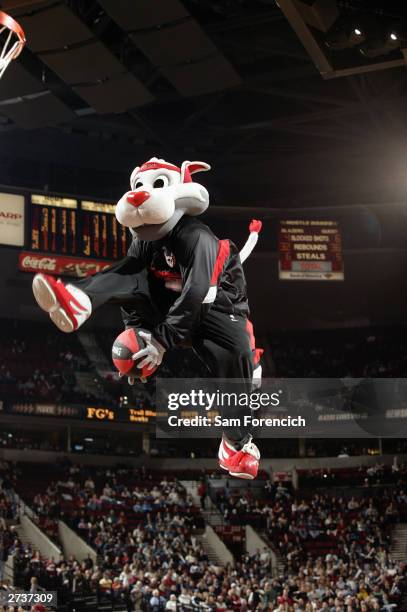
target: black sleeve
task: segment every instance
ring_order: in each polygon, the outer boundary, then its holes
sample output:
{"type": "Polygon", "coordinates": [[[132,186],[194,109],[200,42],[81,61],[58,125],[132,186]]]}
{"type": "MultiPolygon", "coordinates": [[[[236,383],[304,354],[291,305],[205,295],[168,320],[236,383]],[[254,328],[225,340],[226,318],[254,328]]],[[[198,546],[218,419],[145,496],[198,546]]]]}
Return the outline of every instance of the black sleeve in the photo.
{"type": "Polygon", "coordinates": [[[219,240],[210,232],[199,228],[185,236],[180,263],[183,287],[181,294],[170,309],[165,320],[155,328],[154,335],[164,347],[170,348],[181,343],[190,336],[210,307],[211,303],[203,303],[209,290],[218,252],[219,240]]]}
{"type": "Polygon", "coordinates": [[[131,275],[142,271],[147,266],[148,250],[146,243],[137,239],[133,239],[125,257],[110,266],[101,272],[93,276],[92,278],[103,277],[109,277],[112,273],[123,276],[131,275]]]}
{"type": "Polygon", "coordinates": [[[149,251],[145,242],[136,240],[133,240],[126,257],[115,263],[101,272],[93,276],[85,278],[75,284],[84,291],[85,291],[92,301],[93,309],[97,308],[107,303],[116,303],[131,298],[137,285],[137,274],[141,272],[148,264],[149,251]]]}
{"type": "Polygon", "coordinates": [[[147,266],[148,250],[146,243],[134,238],[125,257],[101,273],[104,274],[108,274],[112,272],[123,277],[129,276],[141,272],[147,266]]]}
{"type": "Polygon", "coordinates": [[[134,271],[140,271],[146,267],[149,254],[149,249],[147,243],[136,238],[133,238],[132,242],[128,250],[127,255],[132,260],[133,264],[137,270],[134,271]]]}

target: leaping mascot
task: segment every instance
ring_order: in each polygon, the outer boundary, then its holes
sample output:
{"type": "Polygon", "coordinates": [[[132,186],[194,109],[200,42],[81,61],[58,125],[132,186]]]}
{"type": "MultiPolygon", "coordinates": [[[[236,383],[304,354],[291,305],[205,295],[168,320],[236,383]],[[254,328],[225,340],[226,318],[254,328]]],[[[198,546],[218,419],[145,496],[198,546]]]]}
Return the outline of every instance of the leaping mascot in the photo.
{"type": "MultiPolygon", "coordinates": [[[[134,360],[140,358],[139,367],[153,369],[160,365],[165,352],[176,347],[191,346],[206,364],[212,378],[250,380],[261,375],[259,360],[262,350],[255,347],[252,325],[250,321],[245,279],[242,264],[256,244],[261,225],[260,221],[251,221],[249,238],[240,253],[229,239],[220,239],[198,218],[209,206],[209,194],[203,186],[192,181],[192,174],[211,169],[207,163],[184,161],[180,168],[161,159],[153,158],[131,172],[130,190],[116,203],[116,219],[131,231],[133,239],[126,258],[104,271],[72,285],[39,273],[33,279],[33,293],[40,307],[48,313],[53,323],[63,332],[75,332],[91,315],[92,311],[106,303],[115,303],[121,306],[125,328],[143,328],[144,348],[133,355],[134,360]]],[[[260,454],[248,427],[224,427],[218,455],[220,467],[237,477],[251,479],[257,476],[260,454]]],[[[242,418],[242,407],[228,408],[228,417],[242,418]]]]}

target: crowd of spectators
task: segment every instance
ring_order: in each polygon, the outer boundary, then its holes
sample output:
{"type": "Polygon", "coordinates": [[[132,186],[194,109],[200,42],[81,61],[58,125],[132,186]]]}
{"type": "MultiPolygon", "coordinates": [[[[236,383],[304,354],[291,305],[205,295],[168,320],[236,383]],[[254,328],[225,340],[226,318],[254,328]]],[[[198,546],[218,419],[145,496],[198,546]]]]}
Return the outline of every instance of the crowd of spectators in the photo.
{"type": "Polygon", "coordinates": [[[60,451],[66,450],[66,445],[65,447],[57,442],[56,442],[49,437],[30,434],[12,433],[9,431],[0,432],[0,448],[6,448],[28,450],[60,451]]]}
{"type": "MultiPolygon", "coordinates": [[[[265,374],[286,377],[397,377],[404,376],[407,367],[407,340],[405,328],[356,328],[345,330],[328,330],[308,332],[274,333],[267,338],[266,343],[270,350],[270,357],[264,365],[265,374]]],[[[74,379],[76,371],[93,370],[92,366],[76,337],[69,337],[56,333],[49,325],[16,323],[11,326],[4,321],[3,328],[7,331],[1,351],[5,358],[0,369],[0,385],[17,385],[17,391],[25,397],[54,398],[63,386],[67,394],[75,387],[74,379]],[[44,354],[44,343],[48,350],[44,354]]],[[[191,350],[178,350],[167,354],[160,370],[160,376],[173,376],[175,371],[178,378],[207,377],[207,369],[191,350]]],[[[106,359],[111,363],[112,334],[98,334],[98,341],[106,359]]],[[[117,379],[111,375],[106,375],[110,384],[117,387],[117,379]]],[[[103,395],[103,387],[99,390],[103,395]]]]}
{"type": "MultiPolygon", "coordinates": [[[[43,559],[40,554],[15,538],[8,552],[15,555],[17,572],[22,586],[28,589],[37,588],[56,589],[65,603],[73,596],[95,595],[99,601],[122,602],[129,611],[194,610],[224,611],[234,609],[255,609],[262,597],[262,585],[269,573],[268,565],[257,555],[242,557],[236,567],[221,567],[211,563],[200,542],[198,529],[203,526],[199,512],[178,482],[172,477],[162,475],[160,480],[143,470],[135,472],[124,468],[92,470],[71,466],[59,469],[60,480],[50,482],[42,492],[38,491],[31,500],[31,505],[38,516],[39,522],[44,529],[43,519],[62,517],[85,539],[91,544],[98,553],[97,563],[89,557],[80,563],[75,558],[63,559],[43,559]],[[130,503],[131,513],[123,509],[130,503]],[[132,481],[140,483],[133,487],[132,481]]],[[[30,476],[23,470],[18,474],[17,485],[30,476]]],[[[38,483],[34,483],[34,489],[38,489],[38,483]]],[[[55,538],[57,533],[48,533],[55,538]]]]}
{"type": "Polygon", "coordinates": [[[2,525],[6,526],[6,520],[11,519],[18,515],[18,508],[14,488],[16,477],[15,471],[9,463],[5,461],[0,461],[0,520],[2,525]]]}
{"type": "Polygon", "coordinates": [[[159,537],[155,546],[148,542],[143,542],[143,547],[128,560],[123,554],[107,564],[104,560],[96,564],[89,558],[79,563],[74,557],[58,560],[41,558],[40,553],[24,545],[16,538],[9,550],[14,555],[22,586],[32,592],[44,590],[57,590],[60,604],[72,602],[74,597],[95,596],[98,602],[115,606],[121,605],[131,612],[175,610],[181,612],[194,610],[224,612],[231,610],[244,610],[267,609],[263,604],[269,583],[267,578],[269,571],[258,554],[243,556],[235,568],[213,565],[190,531],[186,531],[181,535],[170,527],[165,527],[166,544],[159,537]],[[165,553],[165,544],[168,549],[165,553]]]}
{"type": "MultiPolygon", "coordinates": [[[[78,423],[78,428],[71,431],[70,442],[71,453],[79,453],[124,456],[138,456],[143,453],[141,436],[129,436],[127,431],[117,431],[102,435],[97,432],[87,435],[81,430],[78,423]]],[[[0,448],[11,449],[36,450],[59,452],[66,452],[68,447],[68,429],[62,430],[56,435],[53,429],[30,430],[19,426],[17,430],[15,426],[0,431],[0,448]]],[[[198,446],[194,439],[186,439],[168,440],[151,437],[149,455],[153,457],[173,458],[177,457],[193,459],[204,458],[213,459],[217,454],[219,443],[217,439],[201,439],[198,446]]],[[[324,456],[338,456],[344,458],[351,456],[365,456],[377,451],[377,442],[373,439],[369,448],[365,441],[358,443],[344,444],[342,440],[331,440],[328,446],[324,440],[315,441],[311,439],[305,441],[305,453],[307,457],[324,456]]],[[[299,441],[295,439],[272,439],[262,438],[260,445],[263,458],[296,458],[299,454],[299,441]]],[[[322,484],[341,484],[333,470],[317,470],[304,476],[302,484],[314,483],[317,477],[322,484]]],[[[387,439],[385,446],[385,454],[407,453],[407,444],[405,440],[387,439]]],[[[379,473],[374,479],[368,478],[370,484],[374,484],[381,478],[379,473]]],[[[139,404],[131,402],[138,409],[146,405],[141,399],[139,404]]],[[[359,474],[354,474],[358,482],[362,472],[359,469],[359,474]]],[[[386,473],[386,482],[390,481],[386,473]]]]}
{"type": "MultiPolygon", "coordinates": [[[[77,335],[59,334],[47,324],[16,322],[12,324],[3,321],[5,336],[0,349],[0,391],[4,399],[19,403],[41,401],[61,403],[81,403],[102,405],[116,408],[127,405],[139,408],[154,408],[154,384],[151,380],[145,385],[138,383],[131,387],[117,378],[111,360],[111,344],[114,332],[97,335],[97,342],[109,368],[100,376],[79,341],[77,335]],[[81,381],[83,372],[89,375],[86,384],[81,381]]],[[[272,334],[267,338],[268,358],[264,360],[264,375],[282,377],[333,377],[337,378],[403,376],[407,365],[407,358],[403,346],[407,346],[405,329],[381,328],[364,328],[345,330],[327,330],[309,333],[303,332],[272,334]]],[[[189,349],[168,352],[159,371],[160,377],[173,377],[175,373],[178,378],[205,377],[209,374],[205,367],[189,349]]],[[[296,456],[298,451],[294,441],[276,441],[266,449],[268,456],[296,456]]],[[[307,447],[307,456],[323,456],[326,452],[326,444],[316,441],[307,447]]],[[[364,454],[370,450],[365,444],[349,443],[347,449],[347,454],[364,454]]],[[[177,451],[180,455],[197,456],[197,450],[177,451]]],[[[210,452],[204,445],[198,456],[205,456],[210,452]]],[[[160,456],[159,446],[152,450],[160,456]]],[[[406,394],[402,387],[397,393],[406,394]]]]}
{"type": "Polygon", "coordinates": [[[357,377],[397,377],[404,376],[407,371],[407,333],[405,328],[361,328],[273,334],[268,339],[275,370],[274,374],[279,377],[330,377],[334,378],[357,377]]]}
{"type": "Polygon", "coordinates": [[[393,463],[389,465],[379,461],[369,465],[364,465],[356,467],[340,468],[329,468],[301,469],[297,470],[300,487],[322,487],[326,488],[358,487],[363,487],[363,489],[377,488],[389,485],[395,485],[401,492],[407,488],[407,464],[398,461],[397,457],[394,457],[393,463]]]}
{"type": "Polygon", "coordinates": [[[13,322],[13,326],[3,322],[4,336],[0,350],[0,355],[2,363],[0,367],[0,387],[4,395],[21,401],[36,400],[47,400],[62,401],[72,395],[76,388],[76,373],[90,369],[89,360],[81,349],[77,340],[55,333],[47,326],[13,322]]]}
{"type": "Polygon", "coordinates": [[[13,521],[18,520],[20,510],[18,500],[15,494],[13,486],[15,479],[15,473],[11,466],[6,462],[0,462],[0,581],[3,580],[5,564],[12,545],[16,537],[14,530],[9,524],[13,521]]]}
{"type": "MultiPolygon", "coordinates": [[[[307,498],[296,495],[286,486],[281,483],[277,486],[267,482],[260,496],[254,497],[250,489],[233,492],[226,488],[218,492],[218,503],[226,523],[235,524],[247,523],[257,525],[276,553],[284,569],[281,576],[271,581],[269,596],[275,610],[309,610],[320,609],[334,612],[360,610],[395,610],[406,587],[405,564],[393,560],[390,553],[392,530],[396,522],[407,517],[407,490],[405,484],[382,490],[379,496],[373,497],[372,489],[367,484],[365,495],[360,497],[337,497],[327,492],[314,494],[307,498]]],[[[381,470],[376,466],[372,466],[371,476],[381,470]]]]}
{"type": "MultiPolygon", "coordinates": [[[[27,323],[23,321],[2,322],[4,335],[0,349],[0,391],[3,401],[16,402],[20,404],[45,401],[56,403],[94,404],[117,408],[130,403],[133,408],[152,407],[152,385],[137,384],[130,388],[124,380],[120,380],[111,361],[111,344],[115,332],[101,335],[99,340],[105,343],[107,348],[104,372],[99,372],[76,335],[60,334],[46,323],[27,323]]],[[[185,365],[181,369],[185,374],[185,365]]],[[[168,368],[163,368],[164,375],[168,368]]]]}
{"type": "MultiPolygon", "coordinates": [[[[391,531],[397,521],[404,516],[407,497],[406,486],[389,488],[379,498],[371,497],[371,489],[362,497],[337,498],[327,492],[303,497],[294,494],[286,484],[265,481],[257,500],[250,489],[233,490],[217,499],[226,522],[246,523],[256,516],[262,517],[264,533],[282,563],[277,577],[270,573],[270,555],[264,551],[236,556],[235,566],[220,567],[211,562],[201,544],[197,528],[202,526],[199,513],[174,477],[123,468],[95,469],[66,465],[50,471],[54,481],[42,476],[42,484],[35,482],[31,504],[45,530],[60,516],[97,551],[97,561],[89,557],[80,562],[73,558],[43,559],[38,552],[24,545],[11,533],[8,537],[9,549],[15,556],[21,585],[28,589],[36,588],[57,589],[63,601],[80,596],[94,596],[101,602],[122,603],[129,611],[206,610],[215,612],[259,610],[271,610],[275,612],[308,612],[319,610],[330,612],[382,610],[389,612],[397,608],[405,588],[405,566],[392,560],[390,553],[391,531]]],[[[31,474],[23,469],[8,479],[8,490],[13,483],[17,486],[31,474]]]]}

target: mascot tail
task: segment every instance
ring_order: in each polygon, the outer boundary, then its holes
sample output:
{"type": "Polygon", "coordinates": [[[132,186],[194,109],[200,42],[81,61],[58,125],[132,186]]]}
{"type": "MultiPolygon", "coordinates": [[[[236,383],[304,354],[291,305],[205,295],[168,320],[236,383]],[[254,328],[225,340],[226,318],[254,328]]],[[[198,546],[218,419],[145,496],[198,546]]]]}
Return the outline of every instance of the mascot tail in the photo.
{"type": "MultiPolygon", "coordinates": [[[[245,262],[252,252],[257,243],[259,234],[262,228],[262,221],[253,219],[249,225],[249,236],[246,242],[240,252],[240,259],[242,264],[245,262]]],[[[262,368],[260,360],[264,350],[255,346],[255,337],[253,331],[253,326],[251,322],[249,322],[253,359],[254,368],[253,375],[253,390],[261,388],[262,368]]]]}
{"type": "Polygon", "coordinates": [[[240,252],[240,259],[242,264],[245,262],[252,252],[257,243],[259,234],[261,230],[262,226],[262,221],[253,219],[249,225],[249,230],[250,234],[246,242],[240,252]]]}

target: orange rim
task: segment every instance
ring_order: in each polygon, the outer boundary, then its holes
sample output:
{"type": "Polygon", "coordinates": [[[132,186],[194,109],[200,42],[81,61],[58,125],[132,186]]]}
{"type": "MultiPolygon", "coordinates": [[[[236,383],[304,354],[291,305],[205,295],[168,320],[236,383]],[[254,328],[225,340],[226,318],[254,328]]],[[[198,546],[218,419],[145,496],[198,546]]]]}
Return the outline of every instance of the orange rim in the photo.
{"type": "Polygon", "coordinates": [[[25,44],[26,40],[24,32],[22,28],[17,21],[7,14],[0,10],[0,28],[4,27],[8,29],[14,33],[17,37],[19,42],[16,46],[11,59],[15,59],[21,52],[25,44]]]}

